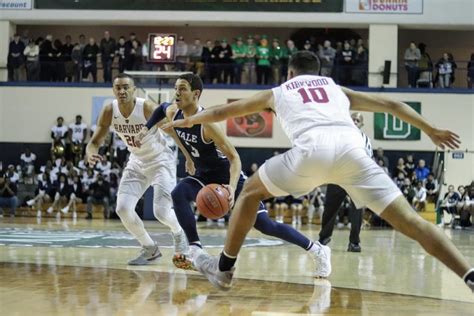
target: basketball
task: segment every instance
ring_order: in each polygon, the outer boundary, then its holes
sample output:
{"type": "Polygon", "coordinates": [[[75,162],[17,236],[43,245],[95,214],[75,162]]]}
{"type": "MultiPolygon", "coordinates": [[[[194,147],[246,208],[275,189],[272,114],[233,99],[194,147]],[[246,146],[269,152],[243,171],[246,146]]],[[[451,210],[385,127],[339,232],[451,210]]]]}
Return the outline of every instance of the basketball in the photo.
{"type": "Polygon", "coordinates": [[[202,188],[199,192],[197,196],[196,201],[197,208],[200,214],[209,219],[218,219],[222,217],[227,214],[230,208],[228,199],[229,195],[229,191],[221,185],[217,184],[209,184],[202,188]]]}

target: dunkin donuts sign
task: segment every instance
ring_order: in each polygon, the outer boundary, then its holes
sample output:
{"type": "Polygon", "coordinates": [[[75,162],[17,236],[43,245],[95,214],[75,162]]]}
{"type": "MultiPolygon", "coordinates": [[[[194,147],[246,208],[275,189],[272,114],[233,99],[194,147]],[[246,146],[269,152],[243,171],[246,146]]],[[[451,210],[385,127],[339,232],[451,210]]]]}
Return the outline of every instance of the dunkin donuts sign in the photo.
{"type": "Polygon", "coordinates": [[[346,0],[345,11],[349,13],[368,13],[391,14],[423,14],[423,0],[346,0]]]}

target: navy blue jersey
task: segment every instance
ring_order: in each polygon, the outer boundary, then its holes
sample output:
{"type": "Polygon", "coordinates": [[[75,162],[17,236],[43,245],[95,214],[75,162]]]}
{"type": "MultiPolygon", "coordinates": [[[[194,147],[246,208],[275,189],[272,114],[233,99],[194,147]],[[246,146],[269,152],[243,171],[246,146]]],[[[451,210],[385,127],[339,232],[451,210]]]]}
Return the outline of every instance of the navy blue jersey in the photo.
{"type": "MultiPolygon", "coordinates": [[[[215,146],[214,142],[206,142],[203,136],[203,127],[201,124],[197,124],[190,128],[174,128],[178,137],[183,145],[188,151],[192,158],[196,169],[196,176],[216,179],[216,183],[228,183],[229,176],[230,163],[227,157],[215,146]]],[[[172,120],[184,119],[182,110],[178,110],[172,120]]]]}

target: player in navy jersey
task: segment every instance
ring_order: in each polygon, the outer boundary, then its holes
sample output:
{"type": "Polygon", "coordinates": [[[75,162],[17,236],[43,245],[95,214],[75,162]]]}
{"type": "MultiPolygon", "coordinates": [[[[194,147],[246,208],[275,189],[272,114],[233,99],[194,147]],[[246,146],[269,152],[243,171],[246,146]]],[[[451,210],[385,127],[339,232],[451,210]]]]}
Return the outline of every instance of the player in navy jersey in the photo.
{"type": "MultiPolygon", "coordinates": [[[[235,148],[216,124],[198,124],[188,128],[175,128],[178,138],[190,154],[195,166],[195,173],[183,179],[175,188],[172,193],[174,208],[179,222],[186,234],[190,247],[189,253],[174,256],[173,262],[178,268],[187,269],[193,269],[192,265],[193,259],[203,252],[202,247],[197,231],[195,218],[189,203],[196,200],[197,193],[206,185],[213,183],[222,184],[229,192],[229,202],[232,207],[234,200],[234,196],[238,196],[242,189],[246,177],[241,171],[241,163],[240,158],[235,148]]],[[[146,136],[147,132],[166,117],[171,121],[185,118],[203,110],[198,104],[203,88],[202,80],[195,74],[186,74],[179,77],[175,84],[176,98],[176,104],[165,103],[156,109],[138,137],[138,141],[146,136]]],[[[268,235],[274,236],[299,246],[308,251],[317,264],[321,251],[329,252],[329,247],[320,245],[318,241],[314,243],[289,225],[279,223],[271,220],[262,202],[260,202],[257,218],[254,227],[261,232],[268,235]]],[[[319,277],[328,277],[330,269],[322,275],[315,275],[319,277]]]]}

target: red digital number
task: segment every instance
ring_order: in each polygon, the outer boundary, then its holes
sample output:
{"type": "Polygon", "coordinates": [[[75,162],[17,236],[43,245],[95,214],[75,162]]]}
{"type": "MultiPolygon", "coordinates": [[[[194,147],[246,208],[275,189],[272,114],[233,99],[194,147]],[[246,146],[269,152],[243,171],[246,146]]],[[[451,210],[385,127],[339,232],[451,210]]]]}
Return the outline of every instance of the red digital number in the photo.
{"type": "Polygon", "coordinates": [[[323,103],[328,103],[329,101],[328,96],[324,88],[320,87],[315,87],[317,88],[302,88],[297,91],[301,96],[305,104],[310,102],[323,103]],[[308,93],[309,90],[309,95],[308,93]]]}

